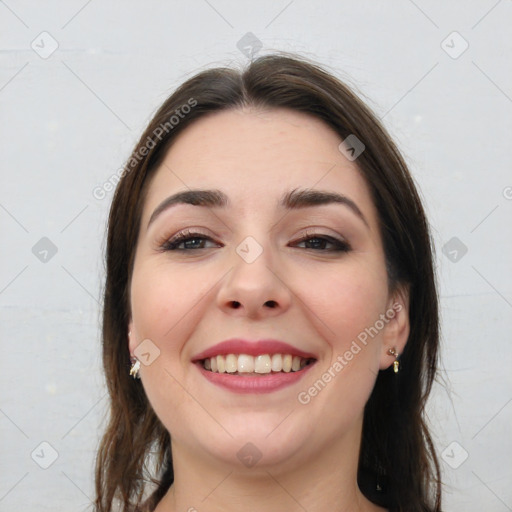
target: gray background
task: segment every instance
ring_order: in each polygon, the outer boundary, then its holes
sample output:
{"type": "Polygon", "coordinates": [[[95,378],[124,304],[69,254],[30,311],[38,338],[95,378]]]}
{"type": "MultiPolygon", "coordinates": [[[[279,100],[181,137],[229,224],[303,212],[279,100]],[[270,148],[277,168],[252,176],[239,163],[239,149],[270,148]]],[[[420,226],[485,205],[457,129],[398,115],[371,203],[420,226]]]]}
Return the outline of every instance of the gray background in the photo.
{"type": "Polygon", "coordinates": [[[512,323],[511,240],[512,185],[510,140],[512,104],[511,49],[512,0],[345,2],[191,0],[170,2],[98,1],[45,2],[8,0],[0,3],[0,52],[1,154],[0,223],[1,233],[0,300],[2,355],[0,377],[0,511],[86,511],[93,493],[92,466],[107,404],[100,366],[99,336],[105,223],[112,193],[100,200],[93,195],[123,164],[151,114],[180,82],[203,67],[247,60],[236,44],[249,31],[262,42],[261,54],[276,49],[294,51],[317,60],[357,88],[396,138],[422,191],[435,236],[443,322],[443,385],[437,385],[428,409],[445,479],[445,511],[512,511],[512,443],[509,429],[512,420],[511,339],[512,323]]]}

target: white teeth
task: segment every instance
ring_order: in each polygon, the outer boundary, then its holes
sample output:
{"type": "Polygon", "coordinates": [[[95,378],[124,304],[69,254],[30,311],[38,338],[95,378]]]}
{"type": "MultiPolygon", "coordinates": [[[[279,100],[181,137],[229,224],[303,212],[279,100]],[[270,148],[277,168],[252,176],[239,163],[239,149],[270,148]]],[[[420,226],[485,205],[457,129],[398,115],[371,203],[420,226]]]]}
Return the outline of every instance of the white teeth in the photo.
{"type": "Polygon", "coordinates": [[[217,358],[217,371],[220,373],[224,373],[225,371],[225,357],[221,355],[218,355],[217,358]]]}
{"type": "Polygon", "coordinates": [[[250,373],[254,372],[254,357],[249,355],[244,354],[240,354],[238,357],[238,372],[245,372],[250,373]]]}
{"type": "Polygon", "coordinates": [[[226,355],[218,355],[204,360],[203,365],[206,370],[218,373],[228,373],[249,374],[253,373],[260,374],[268,374],[272,372],[285,372],[285,373],[298,371],[303,368],[308,364],[309,360],[298,356],[293,356],[289,354],[265,354],[254,356],[243,354],[230,354],[226,355]]]}
{"type": "Polygon", "coordinates": [[[227,373],[235,373],[238,369],[238,360],[237,356],[233,354],[230,354],[226,356],[225,361],[225,368],[227,373]]]}
{"type": "Polygon", "coordinates": [[[283,356],[283,371],[286,372],[290,372],[292,367],[292,356],[288,354],[287,354],[283,356]]]}
{"type": "Polygon", "coordinates": [[[281,371],[282,369],[282,358],[281,354],[273,354],[271,360],[271,367],[272,371],[281,371]]]}
{"type": "Polygon", "coordinates": [[[271,366],[271,360],[269,355],[259,355],[255,357],[255,365],[254,372],[262,374],[266,373],[270,373],[272,369],[271,366]]]}

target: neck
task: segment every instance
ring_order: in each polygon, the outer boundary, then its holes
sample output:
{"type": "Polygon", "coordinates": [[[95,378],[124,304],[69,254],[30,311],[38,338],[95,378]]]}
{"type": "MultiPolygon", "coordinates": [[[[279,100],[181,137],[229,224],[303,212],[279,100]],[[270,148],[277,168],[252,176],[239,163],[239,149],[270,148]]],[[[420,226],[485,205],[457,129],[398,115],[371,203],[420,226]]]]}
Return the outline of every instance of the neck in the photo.
{"type": "Polygon", "coordinates": [[[360,430],[354,434],[350,434],[325,447],[321,453],[297,454],[278,466],[261,467],[257,464],[250,469],[241,469],[215,461],[209,461],[192,453],[183,446],[173,442],[172,447],[175,481],[154,512],[175,512],[179,511],[196,512],[266,512],[270,510],[285,510],[289,512],[375,512],[383,510],[366,499],[357,486],[357,471],[360,437],[360,430]]]}

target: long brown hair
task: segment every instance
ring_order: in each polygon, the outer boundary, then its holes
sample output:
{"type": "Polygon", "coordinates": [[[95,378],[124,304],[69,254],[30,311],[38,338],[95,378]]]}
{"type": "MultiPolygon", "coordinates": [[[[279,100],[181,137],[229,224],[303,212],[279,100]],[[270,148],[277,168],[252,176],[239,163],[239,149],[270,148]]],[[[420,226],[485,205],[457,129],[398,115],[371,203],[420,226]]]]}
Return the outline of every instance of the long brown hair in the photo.
{"type": "Polygon", "coordinates": [[[400,360],[400,372],[381,371],[365,409],[358,475],[359,486],[368,498],[392,511],[435,512],[440,511],[441,489],[439,466],[425,420],[425,406],[436,372],[439,336],[438,301],[433,264],[433,249],[426,217],[417,190],[404,161],[392,140],[375,116],[345,84],[315,63],[291,54],[279,53],[261,57],[249,63],[245,69],[217,68],[200,72],[181,85],[156,112],[133,151],[115,191],[108,221],[103,319],[103,361],[110,398],[110,419],[98,453],[96,471],[96,512],[112,512],[116,501],[123,512],[145,509],[152,510],[174,481],[170,435],[153,412],[140,382],[129,377],[130,360],[127,338],[127,328],[130,316],[129,290],[142,210],[151,178],[177,135],[196,120],[209,113],[249,106],[265,108],[288,108],[314,116],[324,121],[343,139],[354,134],[366,147],[355,163],[365,178],[378,212],[390,286],[408,285],[410,292],[410,336],[400,360]]]}

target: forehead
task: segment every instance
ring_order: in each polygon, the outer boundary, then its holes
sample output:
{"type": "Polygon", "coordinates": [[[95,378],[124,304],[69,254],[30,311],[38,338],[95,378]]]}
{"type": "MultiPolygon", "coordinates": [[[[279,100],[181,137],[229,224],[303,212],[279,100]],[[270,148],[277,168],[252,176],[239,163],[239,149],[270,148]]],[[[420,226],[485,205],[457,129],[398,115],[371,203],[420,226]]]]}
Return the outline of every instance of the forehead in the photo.
{"type": "Polygon", "coordinates": [[[210,114],[193,123],[176,138],[156,172],[149,188],[144,210],[143,218],[147,221],[154,208],[169,195],[178,191],[200,188],[207,189],[222,189],[230,198],[232,203],[240,212],[271,207],[282,194],[294,188],[315,188],[334,191],[350,196],[371,219],[375,214],[366,183],[355,163],[350,161],[337,149],[342,140],[337,133],[322,121],[309,115],[286,109],[259,110],[251,109],[237,109],[210,114]]]}

